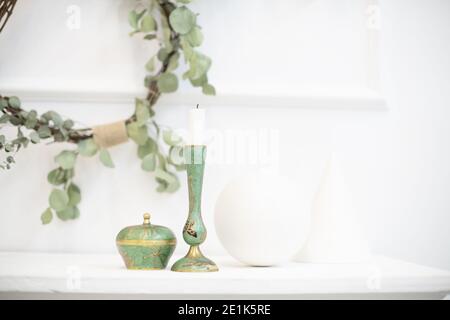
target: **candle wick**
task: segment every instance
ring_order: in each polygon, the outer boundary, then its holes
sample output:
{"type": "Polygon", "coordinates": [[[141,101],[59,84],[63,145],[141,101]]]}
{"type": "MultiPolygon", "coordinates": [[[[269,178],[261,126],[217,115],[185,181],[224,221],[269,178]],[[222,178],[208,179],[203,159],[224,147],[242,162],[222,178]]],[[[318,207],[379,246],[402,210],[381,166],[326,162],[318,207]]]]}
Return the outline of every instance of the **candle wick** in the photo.
{"type": "Polygon", "coordinates": [[[199,104],[197,104],[196,108],[199,109],[199,104]]]}

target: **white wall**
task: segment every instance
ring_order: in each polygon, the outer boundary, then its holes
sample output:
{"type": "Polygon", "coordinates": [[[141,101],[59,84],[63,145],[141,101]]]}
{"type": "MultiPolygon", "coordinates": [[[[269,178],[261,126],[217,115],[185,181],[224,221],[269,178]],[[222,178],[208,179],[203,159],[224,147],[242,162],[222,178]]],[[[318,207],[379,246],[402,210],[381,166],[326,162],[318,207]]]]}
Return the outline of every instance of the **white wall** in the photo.
{"type": "MultiPolygon", "coordinates": [[[[305,108],[302,92],[314,88],[364,87],[366,79],[365,41],[358,17],[364,2],[315,0],[305,1],[198,1],[196,8],[207,39],[203,50],[212,56],[214,63],[211,76],[219,91],[234,94],[260,94],[270,89],[275,96],[298,95],[299,107],[281,107],[275,103],[269,107],[260,108],[240,105],[208,106],[208,126],[213,132],[231,130],[274,130],[279,133],[278,158],[280,171],[295,177],[300,184],[300,205],[308,206],[316,189],[328,153],[333,149],[344,161],[344,169],[355,196],[355,203],[365,224],[371,247],[376,252],[439,267],[450,268],[450,199],[449,105],[450,97],[450,42],[450,5],[448,1],[381,1],[382,24],[380,49],[382,85],[389,109],[305,108]]],[[[48,95],[49,90],[109,93],[117,98],[117,92],[132,95],[140,90],[143,63],[152,49],[126,36],[126,23],[116,24],[125,20],[127,1],[66,1],[43,0],[32,2],[19,2],[17,10],[0,38],[0,92],[39,90],[49,98],[37,99],[38,93],[31,94],[27,106],[39,105],[39,110],[55,109],[86,124],[110,121],[128,116],[132,109],[131,103],[82,103],[69,94],[67,104],[48,95]],[[65,27],[68,4],[78,4],[82,10],[82,29],[71,31],[65,27]]],[[[150,175],[142,172],[135,155],[135,147],[131,143],[111,149],[117,167],[114,171],[104,168],[97,161],[83,160],[78,164],[77,181],[83,192],[80,220],[67,223],[56,221],[43,228],[38,216],[45,209],[50,188],[46,181],[46,174],[54,165],[52,159],[62,146],[36,146],[21,153],[13,170],[1,173],[0,250],[24,250],[78,252],[114,251],[114,236],[123,226],[139,223],[142,211],[152,211],[155,223],[167,225],[179,233],[186,217],[187,199],[185,186],[177,195],[161,195],[154,192],[155,184],[150,175]]],[[[204,192],[204,217],[210,232],[204,251],[221,254],[223,250],[214,234],[212,214],[216,197],[231,176],[237,175],[252,165],[209,163],[204,192]]],[[[157,108],[158,122],[184,128],[188,107],[166,104],[157,108]]],[[[177,249],[183,253],[186,248],[181,244],[177,249]]],[[[190,92],[187,85],[181,92],[190,92]]]]}

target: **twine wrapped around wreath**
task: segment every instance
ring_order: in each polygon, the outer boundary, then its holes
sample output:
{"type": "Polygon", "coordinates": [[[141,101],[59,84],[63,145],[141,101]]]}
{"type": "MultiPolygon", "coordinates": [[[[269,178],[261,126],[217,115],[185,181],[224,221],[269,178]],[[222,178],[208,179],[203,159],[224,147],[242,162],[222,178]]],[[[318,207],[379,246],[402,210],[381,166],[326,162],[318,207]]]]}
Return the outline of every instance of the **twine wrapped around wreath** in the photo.
{"type": "Polygon", "coordinates": [[[10,17],[16,4],[17,0],[0,0],[0,33],[4,28],[6,24],[6,23],[10,17]]]}
{"type": "Polygon", "coordinates": [[[128,137],[126,125],[126,121],[119,121],[112,123],[93,127],[93,137],[95,142],[99,147],[103,148],[107,148],[118,145],[124,143],[128,141],[128,137]]]}

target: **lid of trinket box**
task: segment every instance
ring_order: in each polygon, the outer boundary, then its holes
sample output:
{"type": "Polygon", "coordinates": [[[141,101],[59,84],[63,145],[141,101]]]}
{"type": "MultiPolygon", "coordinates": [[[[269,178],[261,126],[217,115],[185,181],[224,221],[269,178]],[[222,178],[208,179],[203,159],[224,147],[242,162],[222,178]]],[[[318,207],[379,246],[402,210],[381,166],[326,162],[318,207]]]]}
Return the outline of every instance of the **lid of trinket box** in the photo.
{"type": "Polygon", "coordinates": [[[130,226],[126,227],[120,231],[116,238],[117,244],[127,244],[131,245],[134,241],[136,245],[143,244],[151,245],[152,243],[148,241],[153,241],[155,245],[168,244],[176,244],[176,238],[173,232],[167,227],[158,225],[154,225],[150,223],[150,217],[151,217],[149,213],[144,213],[144,220],[143,224],[139,225],[130,226]]]}

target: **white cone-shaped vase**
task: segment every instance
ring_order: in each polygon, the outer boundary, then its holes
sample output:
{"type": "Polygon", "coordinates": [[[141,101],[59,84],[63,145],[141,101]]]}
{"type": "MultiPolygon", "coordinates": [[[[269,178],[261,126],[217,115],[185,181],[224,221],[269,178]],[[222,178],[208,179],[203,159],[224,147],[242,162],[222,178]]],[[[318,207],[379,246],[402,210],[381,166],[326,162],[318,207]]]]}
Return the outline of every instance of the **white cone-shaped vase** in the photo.
{"type": "Polygon", "coordinates": [[[298,262],[325,263],[363,263],[368,261],[370,257],[368,245],[352,205],[352,195],[344,179],[343,173],[335,156],[333,154],[328,162],[312,206],[312,214],[311,227],[307,242],[294,259],[298,262]]]}

